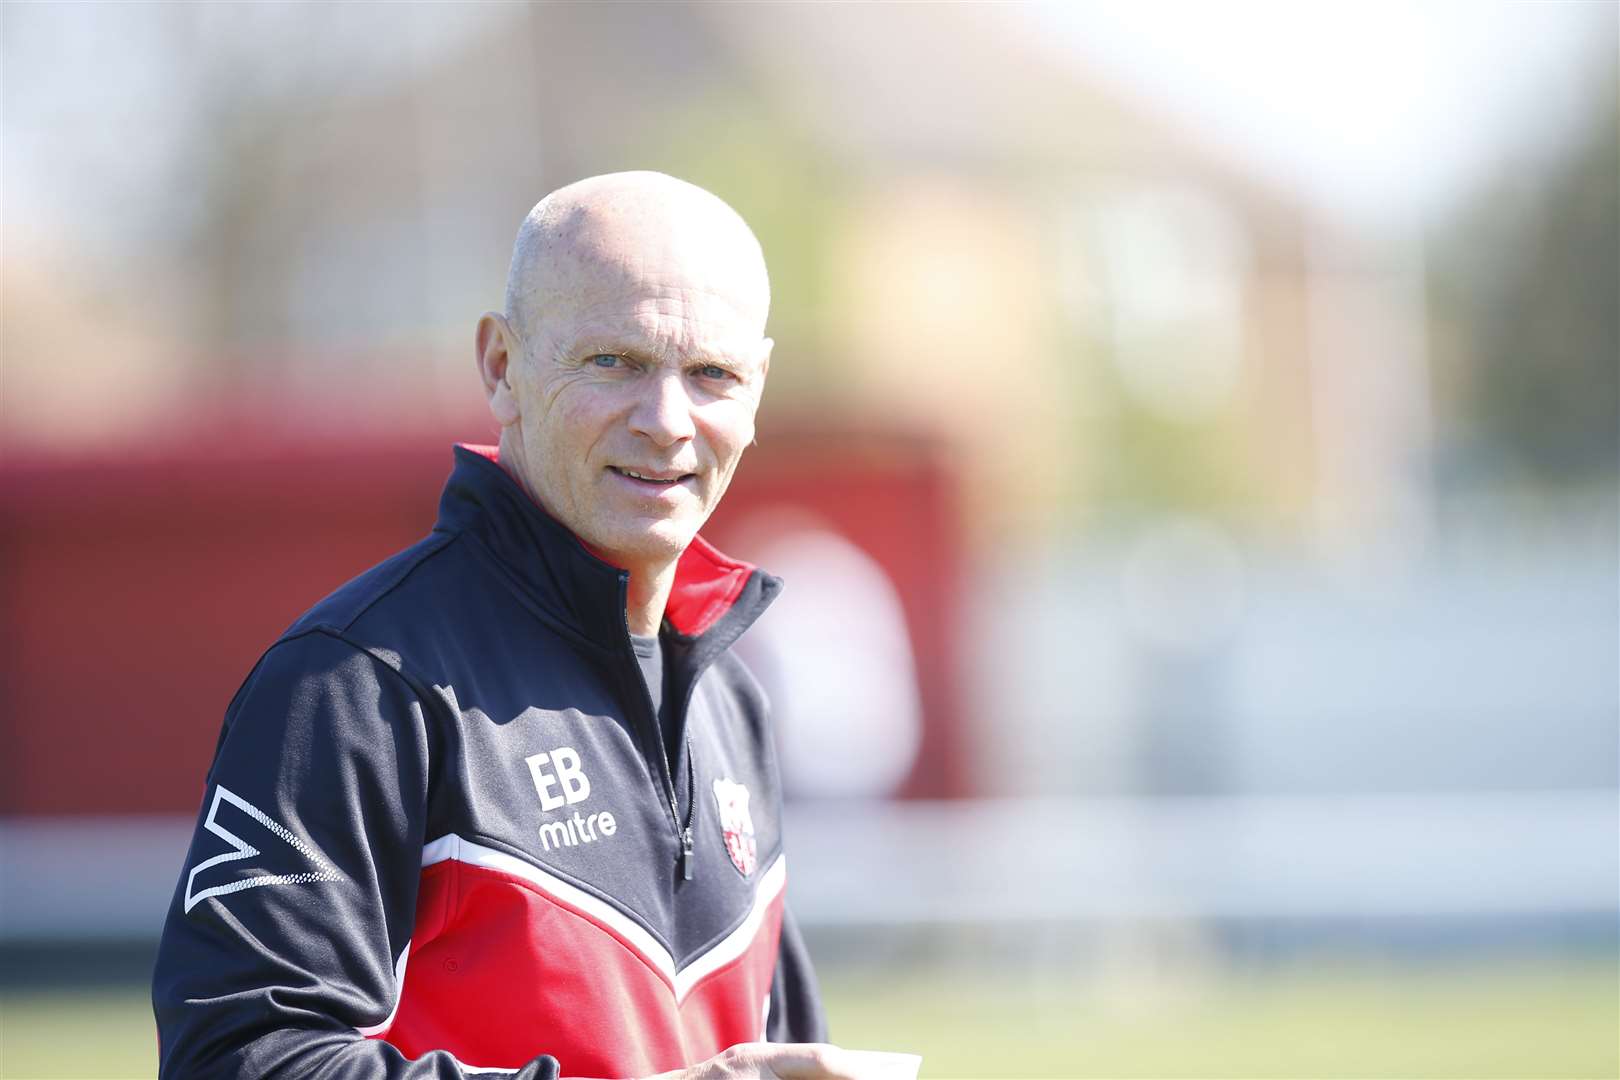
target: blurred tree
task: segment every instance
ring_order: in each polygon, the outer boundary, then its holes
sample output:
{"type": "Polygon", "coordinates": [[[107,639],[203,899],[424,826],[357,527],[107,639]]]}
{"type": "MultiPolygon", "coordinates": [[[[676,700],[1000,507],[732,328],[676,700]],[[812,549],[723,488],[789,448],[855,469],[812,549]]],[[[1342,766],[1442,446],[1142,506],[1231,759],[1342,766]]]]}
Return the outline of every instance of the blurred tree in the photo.
{"type": "Polygon", "coordinates": [[[1150,515],[1168,508],[1238,522],[1259,512],[1265,493],[1253,490],[1258,464],[1247,459],[1229,416],[1193,422],[1170,420],[1125,399],[1120,407],[1110,412],[1107,441],[1116,451],[1098,492],[1101,511],[1129,516],[1150,515]]]}
{"type": "Polygon", "coordinates": [[[772,393],[768,399],[807,404],[828,393],[829,326],[834,314],[825,291],[830,272],[828,244],[852,191],[852,181],[797,123],[789,108],[765,94],[765,88],[744,86],[740,79],[717,92],[693,95],[652,113],[625,141],[635,148],[634,165],[673,173],[717,193],[739,211],[758,235],[769,262],[772,291],[771,333],[794,355],[817,358],[821,363],[778,363],[772,373],[772,393]]]}
{"type": "Polygon", "coordinates": [[[1489,188],[1435,235],[1430,286],[1436,334],[1437,396],[1453,469],[1440,479],[1468,485],[1487,470],[1499,477],[1501,467],[1537,485],[1558,486],[1612,478],[1620,466],[1620,100],[1614,67],[1601,82],[1602,96],[1590,124],[1541,169],[1518,169],[1489,188]]]}

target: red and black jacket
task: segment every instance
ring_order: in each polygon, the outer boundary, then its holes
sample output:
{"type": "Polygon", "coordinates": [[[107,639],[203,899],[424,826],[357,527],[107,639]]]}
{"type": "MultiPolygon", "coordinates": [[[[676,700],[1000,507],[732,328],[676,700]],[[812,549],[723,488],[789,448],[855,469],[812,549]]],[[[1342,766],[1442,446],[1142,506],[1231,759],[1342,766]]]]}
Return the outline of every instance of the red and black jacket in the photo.
{"type": "Polygon", "coordinates": [[[667,761],[624,619],[628,575],[594,557],[488,457],[461,447],[429,537],[344,586],[297,621],[263,656],[228,708],[190,852],[167,919],[153,980],[162,1076],[461,1077],[472,1071],[511,1070],[527,1078],[644,1076],[694,1063],[740,1041],[820,1041],[826,1036],[813,976],[785,906],[779,786],[766,703],[757,684],[727,649],[775,597],[781,582],[696,540],[681,559],[666,616],[668,695],[688,733],[676,761],[667,761]]]}

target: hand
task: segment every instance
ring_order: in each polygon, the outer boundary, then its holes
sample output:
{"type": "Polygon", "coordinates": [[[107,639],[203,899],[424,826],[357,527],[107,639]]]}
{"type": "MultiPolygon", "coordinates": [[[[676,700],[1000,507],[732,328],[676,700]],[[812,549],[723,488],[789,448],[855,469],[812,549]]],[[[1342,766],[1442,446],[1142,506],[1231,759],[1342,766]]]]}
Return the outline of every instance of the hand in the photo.
{"type": "Polygon", "coordinates": [[[829,1044],[757,1042],[735,1045],[707,1060],[685,1069],[660,1074],[647,1080],[863,1080],[854,1070],[856,1062],[838,1047],[829,1044]]]}

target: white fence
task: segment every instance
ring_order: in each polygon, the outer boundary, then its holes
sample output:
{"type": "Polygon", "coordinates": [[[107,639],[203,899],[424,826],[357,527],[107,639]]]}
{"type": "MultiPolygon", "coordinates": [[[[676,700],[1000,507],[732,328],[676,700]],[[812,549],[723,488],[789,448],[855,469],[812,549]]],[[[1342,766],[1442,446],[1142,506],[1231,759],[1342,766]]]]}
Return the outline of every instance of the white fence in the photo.
{"type": "MultiPolygon", "coordinates": [[[[809,927],[1155,920],[1284,919],[1620,916],[1620,792],[1604,790],[1456,795],[1190,798],[798,804],[789,809],[790,901],[809,927]]],[[[0,942],[147,940],[157,934],[190,840],[191,820],[163,819],[11,819],[0,824],[0,942]]]]}

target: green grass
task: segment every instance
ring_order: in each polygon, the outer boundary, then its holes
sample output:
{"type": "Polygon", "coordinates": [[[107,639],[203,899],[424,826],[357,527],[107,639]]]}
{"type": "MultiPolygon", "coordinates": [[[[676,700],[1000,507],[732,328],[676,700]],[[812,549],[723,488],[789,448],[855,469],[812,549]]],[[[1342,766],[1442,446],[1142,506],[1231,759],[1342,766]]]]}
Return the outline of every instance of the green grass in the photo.
{"type": "Polygon", "coordinates": [[[147,990],[144,986],[77,991],[55,990],[29,993],[10,988],[0,992],[0,1076],[10,1080],[42,1078],[122,1078],[151,1077],[156,1075],[156,1036],[147,990]]]}
{"type": "MultiPolygon", "coordinates": [[[[1344,966],[1252,974],[1162,975],[1148,982],[1110,978],[1086,982],[976,975],[964,971],[883,979],[828,972],[823,981],[835,1040],[847,1046],[922,1053],[924,1077],[1449,1078],[1545,1080],[1620,1076],[1620,982],[1612,961],[1579,964],[1526,964],[1423,969],[1344,966]]],[[[0,991],[0,1078],[149,1077],[156,1071],[153,1027],[144,987],[87,991],[0,991]]]]}
{"type": "Polygon", "coordinates": [[[1212,1078],[1514,1078],[1518,1080],[1620,1076],[1620,979],[1611,963],[1570,966],[1524,966],[1435,971],[1341,967],[1336,970],[1208,977],[1081,989],[993,979],[980,984],[965,978],[884,984],[828,980],[826,992],[834,1038],[839,1044],[922,1053],[924,1077],[1212,1078]]]}

